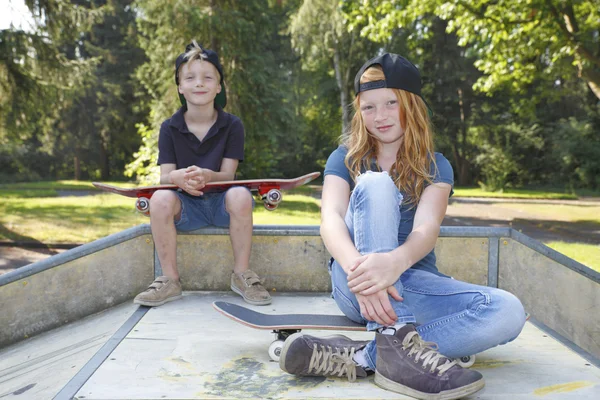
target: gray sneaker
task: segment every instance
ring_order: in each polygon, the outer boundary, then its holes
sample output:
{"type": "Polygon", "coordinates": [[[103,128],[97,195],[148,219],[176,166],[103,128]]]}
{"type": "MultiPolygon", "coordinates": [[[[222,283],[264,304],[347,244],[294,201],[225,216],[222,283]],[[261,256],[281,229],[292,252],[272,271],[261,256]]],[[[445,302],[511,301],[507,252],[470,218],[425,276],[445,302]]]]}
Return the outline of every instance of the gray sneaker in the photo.
{"type": "Polygon", "coordinates": [[[365,347],[368,341],[355,341],[343,335],[336,335],[323,338],[319,338],[297,332],[286,339],[281,353],[279,363],[282,370],[288,373],[300,376],[322,376],[347,377],[350,382],[355,381],[357,377],[367,377],[367,372],[353,360],[355,352],[365,347]]]}
{"type": "Polygon", "coordinates": [[[145,291],[137,295],[134,300],[134,303],[150,307],[163,305],[168,302],[180,299],[182,296],[182,291],[180,281],[178,280],[171,279],[165,276],[159,276],[154,281],[145,291]]]}
{"type": "Polygon", "coordinates": [[[435,343],[423,341],[412,325],[406,325],[400,329],[393,335],[376,334],[377,353],[375,383],[382,388],[406,395],[425,400],[445,400],[458,399],[474,393],[483,388],[485,383],[482,376],[479,372],[460,367],[455,360],[448,359],[440,354],[435,343]]]}

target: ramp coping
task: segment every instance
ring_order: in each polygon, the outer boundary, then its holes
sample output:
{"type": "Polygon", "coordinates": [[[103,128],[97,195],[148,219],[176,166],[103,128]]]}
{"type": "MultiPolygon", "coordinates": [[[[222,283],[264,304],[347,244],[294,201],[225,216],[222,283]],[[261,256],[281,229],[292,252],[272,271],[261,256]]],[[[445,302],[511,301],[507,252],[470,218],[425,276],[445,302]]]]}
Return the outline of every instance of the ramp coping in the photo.
{"type": "MultiPolygon", "coordinates": [[[[14,270],[0,276],[0,286],[8,284],[71,261],[146,234],[151,234],[150,224],[142,224],[77,247],[32,264],[14,270]]],[[[438,237],[481,237],[498,238],[505,237],[510,238],[584,276],[600,284],[600,273],[552,249],[520,232],[508,227],[454,227],[442,226],[438,237]]],[[[319,236],[319,225],[255,225],[253,229],[253,235],[260,236],[319,236]]],[[[178,235],[228,235],[229,230],[225,228],[210,227],[188,232],[183,232],[178,235]]],[[[493,266],[497,260],[493,243],[490,249],[488,262],[493,266]]],[[[496,271],[488,271],[494,275],[496,271]]]]}

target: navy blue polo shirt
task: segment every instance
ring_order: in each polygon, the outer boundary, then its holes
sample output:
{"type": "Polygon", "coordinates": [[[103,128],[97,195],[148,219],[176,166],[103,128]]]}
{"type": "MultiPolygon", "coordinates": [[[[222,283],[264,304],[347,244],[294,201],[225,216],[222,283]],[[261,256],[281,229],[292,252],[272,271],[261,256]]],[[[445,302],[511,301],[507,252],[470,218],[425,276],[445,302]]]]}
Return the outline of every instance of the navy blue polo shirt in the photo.
{"type": "Polygon", "coordinates": [[[183,106],[170,118],[163,122],[160,129],[158,146],[159,150],[158,164],[176,164],[177,169],[186,168],[193,165],[219,172],[223,158],[237,159],[242,163],[244,156],[244,128],[240,119],[236,116],[223,111],[221,107],[216,107],[218,114],[217,119],[201,142],[188,128],[184,118],[184,111],[183,106]]]}

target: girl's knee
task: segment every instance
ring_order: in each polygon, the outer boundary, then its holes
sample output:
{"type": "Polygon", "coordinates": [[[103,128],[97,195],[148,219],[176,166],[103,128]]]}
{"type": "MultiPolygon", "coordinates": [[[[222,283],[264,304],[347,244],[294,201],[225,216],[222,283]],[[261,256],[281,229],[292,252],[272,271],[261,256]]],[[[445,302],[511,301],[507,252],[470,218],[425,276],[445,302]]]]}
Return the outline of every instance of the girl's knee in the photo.
{"type": "Polygon", "coordinates": [[[242,187],[235,187],[228,190],[225,197],[226,208],[229,213],[235,215],[248,215],[252,213],[253,206],[251,193],[246,189],[242,187]]]}
{"type": "Polygon", "coordinates": [[[526,316],[524,308],[520,300],[513,294],[503,290],[497,289],[492,294],[492,304],[494,304],[494,308],[497,312],[495,317],[499,320],[501,328],[506,335],[506,342],[515,339],[519,334],[523,328],[526,321],[526,316]]]}
{"type": "Polygon", "coordinates": [[[391,177],[387,172],[377,172],[367,171],[359,176],[354,190],[352,195],[357,199],[367,199],[377,205],[378,208],[386,204],[390,204],[396,207],[402,202],[402,196],[391,177]]]}

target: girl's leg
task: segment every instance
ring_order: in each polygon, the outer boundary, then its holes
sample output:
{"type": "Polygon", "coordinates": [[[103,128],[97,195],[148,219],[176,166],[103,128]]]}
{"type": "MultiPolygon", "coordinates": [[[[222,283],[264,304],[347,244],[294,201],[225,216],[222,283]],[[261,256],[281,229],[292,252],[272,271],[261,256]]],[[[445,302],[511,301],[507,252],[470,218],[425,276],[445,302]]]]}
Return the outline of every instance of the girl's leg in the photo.
{"type": "MultiPolygon", "coordinates": [[[[357,179],[357,184],[351,196],[349,205],[345,220],[351,237],[358,251],[363,255],[378,252],[388,252],[398,247],[398,230],[400,222],[400,207],[402,196],[390,177],[386,172],[366,172],[357,179]]],[[[348,288],[346,274],[338,263],[334,261],[332,265],[332,278],[333,296],[341,311],[351,319],[357,322],[367,324],[367,330],[374,330],[380,327],[377,323],[365,320],[360,313],[360,307],[355,295],[348,288]]],[[[399,302],[390,297],[391,303],[398,317],[398,323],[414,323],[416,319],[411,311],[403,302],[399,302]]],[[[403,292],[402,283],[398,280],[395,286],[401,296],[403,292]]],[[[368,346],[368,351],[375,351],[375,344],[373,340],[368,346]]],[[[374,361],[370,367],[375,370],[374,361]]]]}
{"type": "Polygon", "coordinates": [[[512,294],[499,289],[476,285],[436,275],[425,271],[410,269],[402,275],[404,290],[404,302],[414,313],[419,325],[417,330],[424,340],[435,342],[443,355],[454,358],[479,353],[492,347],[512,341],[520,334],[525,322],[525,313],[521,302],[512,294]]]}

